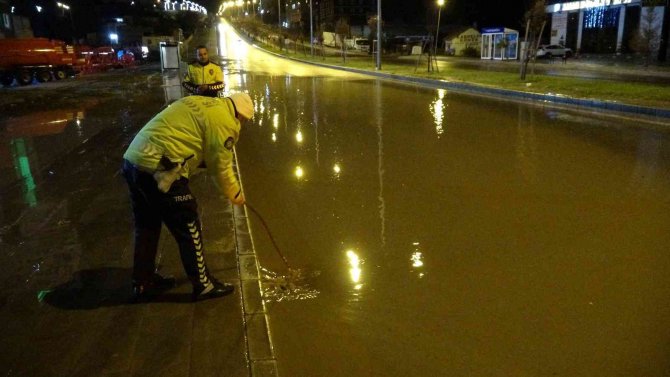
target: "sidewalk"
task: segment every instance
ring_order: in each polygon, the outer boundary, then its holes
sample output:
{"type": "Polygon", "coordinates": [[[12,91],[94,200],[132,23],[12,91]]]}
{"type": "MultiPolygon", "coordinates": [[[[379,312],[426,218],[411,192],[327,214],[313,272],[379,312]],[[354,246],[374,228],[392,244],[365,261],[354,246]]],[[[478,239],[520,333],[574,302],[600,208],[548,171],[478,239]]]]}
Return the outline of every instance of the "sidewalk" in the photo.
{"type": "MultiPolygon", "coordinates": [[[[649,66],[645,67],[631,63],[617,63],[613,61],[586,57],[577,59],[573,58],[565,60],[559,59],[539,59],[534,63],[529,64],[529,72],[534,69],[536,74],[551,76],[573,77],[597,80],[670,84],[670,67],[649,66]]],[[[439,68],[456,67],[489,70],[501,72],[520,72],[520,64],[517,60],[504,61],[458,58],[442,56],[438,56],[439,68]]],[[[401,60],[416,60],[416,57],[402,57],[401,60]]]]}
{"type": "Polygon", "coordinates": [[[92,106],[78,111],[83,116],[57,127],[44,124],[27,129],[11,125],[6,117],[0,118],[0,139],[3,150],[12,151],[25,144],[25,156],[0,166],[7,179],[3,184],[0,199],[0,263],[3,283],[0,289],[0,318],[3,335],[0,341],[0,374],[4,376],[205,376],[260,377],[277,375],[260,289],[258,270],[244,212],[221,199],[204,174],[194,177],[192,187],[200,206],[207,263],[214,276],[236,286],[235,293],[222,298],[195,303],[190,302],[191,287],[182,269],[176,244],[165,228],[162,233],[159,250],[160,272],[178,278],[178,286],[150,303],[131,304],[132,220],[126,184],[120,175],[121,155],[137,130],[163,106],[170,80],[157,72],[157,66],[86,76],[64,82],[24,88],[20,92],[7,87],[0,92],[1,102],[12,110],[12,119],[51,108],[57,109],[96,99],[92,106]],[[11,179],[15,169],[25,174],[15,181],[11,179]]]}
{"type": "MultiPolygon", "coordinates": [[[[650,65],[646,67],[641,63],[631,58],[599,55],[584,55],[579,58],[575,57],[564,60],[559,58],[553,59],[538,59],[528,65],[529,72],[534,68],[536,74],[555,76],[577,77],[598,80],[626,81],[670,84],[670,64],[660,65],[650,65]]],[[[436,57],[439,69],[458,68],[465,68],[501,72],[519,72],[521,63],[517,60],[493,60],[440,55],[436,57]]],[[[382,56],[382,63],[396,63],[415,64],[419,57],[418,55],[398,55],[390,54],[382,56]]],[[[325,46],[324,50],[327,57],[333,57],[340,56],[340,50],[325,46]]],[[[347,54],[358,57],[368,56],[373,62],[373,56],[350,49],[347,54]]],[[[420,60],[425,64],[427,58],[425,54],[420,60]]],[[[314,55],[318,55],[317,48],[314,55]]]]}
{"type": "MultiPolygon", "coordinates": [[[[95,264],[99,267],[76,270],[70,278],[58,285],[36,292],[24,292],[18,296],[5,298],[0,318],[5,325],[1,361],[3,375],[54,376],[273,376],[271,366],[250,364],[248,348],[252,348],[254,357],[271,358],[265,323],[255,315],[262,310],[262,304],[253,301],[253,280],[241,280],[237,261],[239,249],[234,234],[246,231],[245,217],[233,216],[232,207],[222,208],[201,179],[194,181],[193,190],[198,193],[203,216],[203,231],[209,267],[213,275],[236,286],[235,293],[225,298],[194,303],[190,302],[190,284],[184,277],[176,246],[165,228],[160,243],[161,272],[178,276],[178,287],[149,303],[131,304],[129,250],[127,246],[117,244],[109,249],[125,250],[110,263],[99,260],[95,264]]],[[[49,252],[63,249],[58,258],[72,258],[60,237],[53,237],[54,228],[36,232],[30,244],[45,247],[50,244],[49,252]]],[[[104,221],[88,232],[109,233],[104,227],[114,227],[104,221]]],[[[121,211],[123,190],[118,188],[112,196],[121,211]]],[[[256,278],[256,294],[258,298],[258,282],[256,278]]]]}

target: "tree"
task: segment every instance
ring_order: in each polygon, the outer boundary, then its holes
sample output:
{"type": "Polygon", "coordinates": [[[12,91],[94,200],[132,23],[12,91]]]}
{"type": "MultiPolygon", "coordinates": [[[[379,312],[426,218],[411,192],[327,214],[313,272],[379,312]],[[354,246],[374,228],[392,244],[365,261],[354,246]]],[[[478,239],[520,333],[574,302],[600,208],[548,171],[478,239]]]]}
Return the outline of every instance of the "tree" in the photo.
{"type": "Polygon", "coordinates": [[[346,62],[346,47],[345,38],[350,35],[350,27],[346,18],[340,18],[336,23],[335,32],[340,39],[342,43],[342,54],[343,62],[347,63],[346,62]]]}
{"type": "Polygon", "coordinates": [[[507,35],[503,35],[505,36],[499,40],[496,44],[495,47],[500,50],[501,50],[501,55],[503,59],[504,59],[508,58],[507,49],[510,43],[508,38],[507,35]]]}
{"type": "Polygon", "coordinates": [[[526,77],[527,67],[530,60],[535,58],[536,54],[546,22],[546,7],[545,0],[535,0],[530,8],[526,12],[524,16],[524,20],[526,23],[526,28],[525,47],[523,56],[521,58],[520,79],[524,81],[526,77]]]}
{"type": "Polygon", "coordinates": [[[664,14],[663,19],[661,31],[661,37],[659,45],[658,54],[658,62],[665,62],[667,59],[668,40],[668,36],[670,32],[670,0],[665,0],[664,14]]]}
{"type": "MultiPolygon", "coordinates": [[[[668,44],[668,37],[670,26],[670,0],[641,0],[641,5],[643,8],[648,7],[664,7],[662,15],[662,20],[660,33],[658,36],[658,45],[656,48],[658,54],[657,58],[659,62],[664,62],[667,60],[668,44]]],[[[632,43],[640,42],[642,41],[637,41],[633,37],[632,43]]],[[[645,17],[644,13],[641,17],[645,17]]],[[[655,18],[653,22],[657,22],[655,18]]],[[[632,46],[634,50],[636,46],[632,46]]]]}
{"type": "Polygon", "coordinates": [[[643,55],[645,67],[648,66],[652,58],[653,53],[658,50],[660,42],[660,34],[657,28],[658,24],[656,11],[654,7],[643,7],[639,26],[633,37],[632,36],[631,46],[633,50],[643,55]]]}
{"type": "Polygon", "coordinates": [[[176,22],[182,29],[185,36],[189,36],[195,32],[196,28],[203,24],[205,18],[202,14],[195,12],[176,12],[173,16],[176,22]]]}
{"type": "MultiPolygon", "coordinates": [[[[304,53],[306,54],[306,52],[304,44],[304,38],[302,29],[298,26],[295,26],[288,29],[287,33],[289,37],[294,43],[294,53],[297,54],[298,45],[301,45],[304,53]]],[[[288,52],[288,47],[287,50],[288,52]]]]}
{"type": "MultiPolygon", "coordinates": [[[[374,42],[377,36],[378,16],[376,15],[372,15],[374,16],[370,16],[367,20],[367,24],[370,30],[370,32],[368,36],[368,38],[370,45],[370,49],[368,50],[368,54],[372,54],[373,50],[374,42]]],[[[384,21],[382,18],[382,30],[384,30],[384,21]]],[[[377,46],[378,50],[380,45],[381,47],[381,42],[378,41],[378,48],[377,46]]]]}

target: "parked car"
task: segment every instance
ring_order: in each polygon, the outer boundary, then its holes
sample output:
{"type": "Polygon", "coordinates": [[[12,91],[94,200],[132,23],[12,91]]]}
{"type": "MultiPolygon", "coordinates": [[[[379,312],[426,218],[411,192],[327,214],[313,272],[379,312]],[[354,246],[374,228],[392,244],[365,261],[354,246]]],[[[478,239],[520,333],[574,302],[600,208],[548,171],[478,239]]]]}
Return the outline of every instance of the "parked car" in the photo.
{"type": "Polygon", "coordinates": [[[536,57],[541,58],[550,58],[555,56],[562,57],[568,57],[572,56],[572,50],[563,46],[559,45],[543,45],[539,47],[536,53],[536,57]]]}
{"type": "Polygon", "coordinates": [[[398,36],[389,39],[387,43],[388,43],[388,49],[392,52],[401,54],[405,55],[409,54],[409,46],[408,42],[406,38],[402,36],[398,36]]]}
{"type": "Polygon", "coordinates": [[[420,46],[425,45],[425,41],[431,37],[425,36],[396,36],[389,40],[388,45],[389,50],[393,52],[405,55],[410,55],[414,46],[420,46]]]}
{"type": "Polygon", "coordinates": [[[370,42],[368,39],[358,38],[354,40],[354,48],[362,52],[366,52],[370,51],[370,42]]]}

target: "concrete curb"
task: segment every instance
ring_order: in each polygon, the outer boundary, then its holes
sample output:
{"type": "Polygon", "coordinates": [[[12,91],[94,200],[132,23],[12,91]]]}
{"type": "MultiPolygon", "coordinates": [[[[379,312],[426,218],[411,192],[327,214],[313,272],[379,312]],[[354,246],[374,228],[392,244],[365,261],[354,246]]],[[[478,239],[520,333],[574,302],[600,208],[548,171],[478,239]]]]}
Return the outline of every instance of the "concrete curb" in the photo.
{"type": "MultiPolygon", "coordinates": [[[[272,343],[270,329],[264,301],[262,297],[260,269],[249,225],[246,207],[233,205],[233,215],[235,234],[234,233],[241,291],[241,303],[245,333],[246,353],[249,366],[250,377],[277,377],[278,373],[276,360],[272,343]]],[[[243,186],[236,151],[234,151],[235,169],[241,186],[243,186]]]]}
{"type": "Polygon", "coordinates": [[[580,107],[604,111],[611,111],[642,116],[670,119],[670,109],[639,106],[595,99],[582,99],[553,94],[543,94],[488,87],[474,84],[411,77],[338,66],[322,63],[308,61],[286,56],[264,49],[252,43],[254,47],[281,58],[289,59],[295,61],[316,66],[361,74],[404,83],[424,86],[439,89],[446,89],[475,94],[493,96],[498,98],[536,102],[580,107]]]}

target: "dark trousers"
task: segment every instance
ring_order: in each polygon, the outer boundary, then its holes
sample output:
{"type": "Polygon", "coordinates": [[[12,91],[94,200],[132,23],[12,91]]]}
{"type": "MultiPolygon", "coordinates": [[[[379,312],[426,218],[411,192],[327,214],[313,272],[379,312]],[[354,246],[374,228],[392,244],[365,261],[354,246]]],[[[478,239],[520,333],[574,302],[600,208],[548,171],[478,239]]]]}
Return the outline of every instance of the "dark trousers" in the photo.
{"type": "Polygon", "coordinates": [[[134,262],[132,278],[136,283],[149,282],[156,268],[155,263],[162,222],[167,227],[178,244],[181,260],[185,271],[194,286],[207,286],[210,282],[209,276],[205,263],[203,245],[201,235],[201,225],[198,213],[196,200],[190,191],[188,178],[182,178],[174,182],[167,193],[163,193],[158,189],[156,181],[150,173],[140,170],[130,162],[124,160],[123,169],[123,174],[128,184],[134,217],[134,262]]]}

